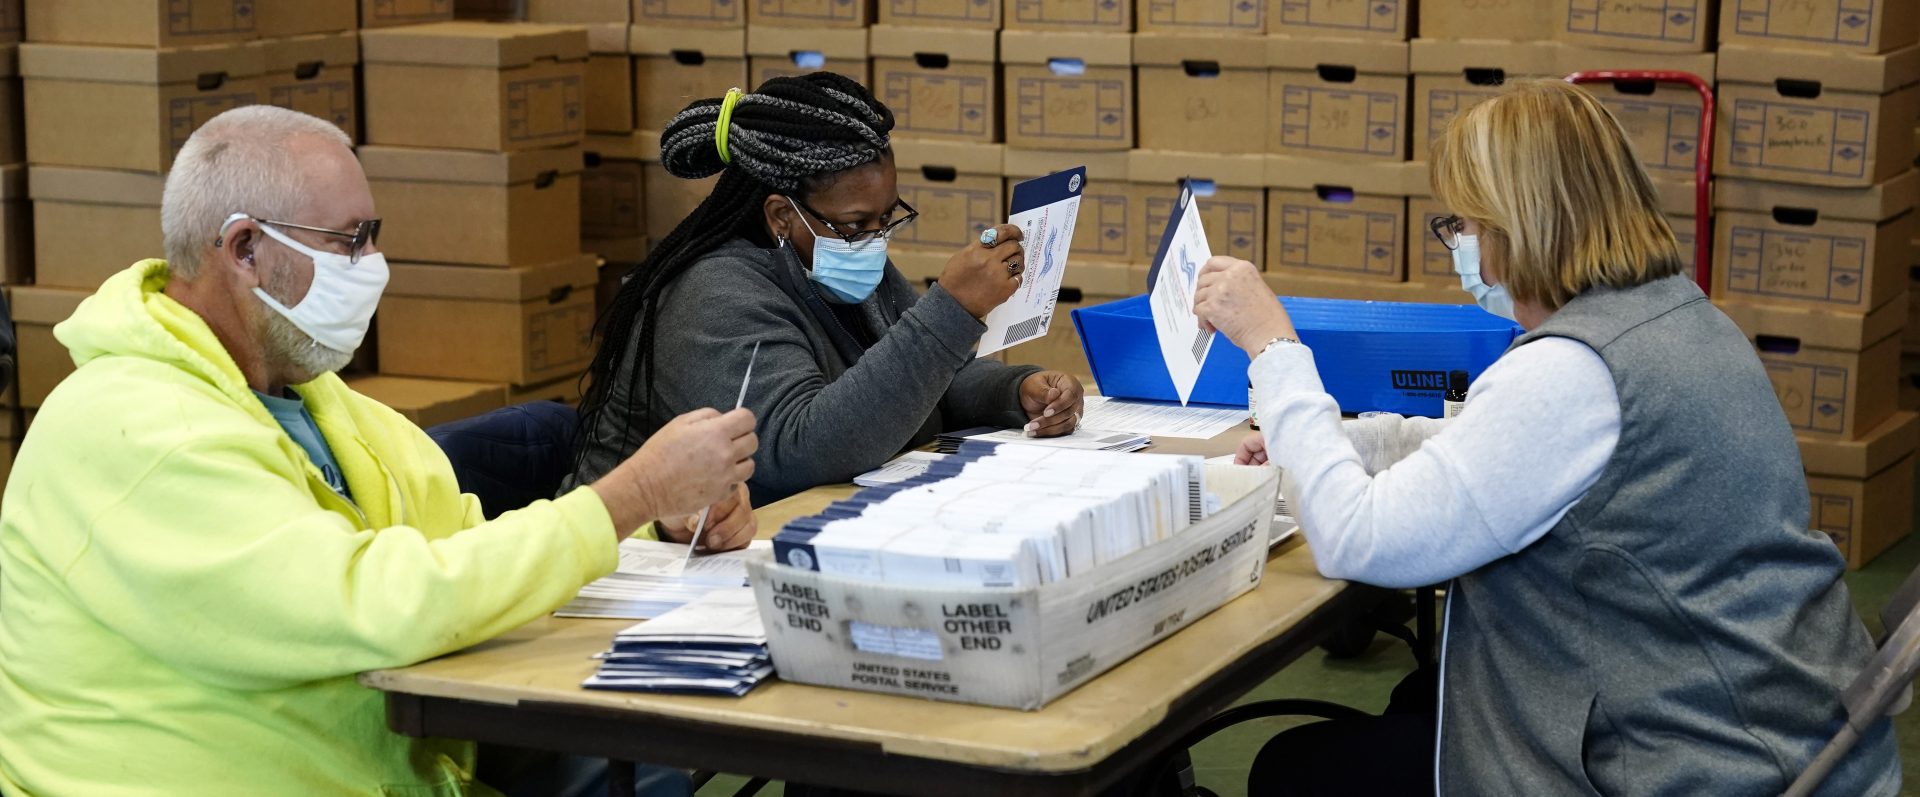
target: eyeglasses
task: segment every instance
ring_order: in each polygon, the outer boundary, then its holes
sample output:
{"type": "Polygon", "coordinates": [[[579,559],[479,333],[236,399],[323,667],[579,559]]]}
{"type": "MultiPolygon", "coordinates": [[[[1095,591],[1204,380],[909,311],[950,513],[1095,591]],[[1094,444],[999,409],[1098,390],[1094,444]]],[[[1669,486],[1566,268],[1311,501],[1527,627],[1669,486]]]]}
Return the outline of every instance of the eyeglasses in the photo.
{"type": "MultiPolygon", "coordinates": [[[[883,226],[875,229],[844,231],[820,213],[797,198],[788,196],[796,205],[820,221],[834,234],[850,244],[859,244],[878,239],[889,239],[899,229],[917,219],[919,212],[902,199],[896,199],[894,209],[906,212],[904,217],[888,222],[883,222],[883,226]]],[[[886,215],[892,215],[893,208],[886,215]]]]}
{"type": "MultiPolygon", "coordinates": [[[[373,219],[359,222],[353,231],[342,231],[275,220],[254,218],[256,224],[267,224],[349,239],[348,255],[350,264],[356,264],[368,247],[377,244],[383,220],[373,219]]],[[[219,246],[224,235],[216,239],[215,245],[219,246]]],[[[238,215],[228,223],[239,219],[238,215]]]]}
{"type": "Polygon", "coordinates": [[[1464,222],[1458,215],[1435,218],[1430,223],[1430,229],[1449,251],[1456,250],[1458,246],[1458,236],[1464,232],[1464,222]]]}

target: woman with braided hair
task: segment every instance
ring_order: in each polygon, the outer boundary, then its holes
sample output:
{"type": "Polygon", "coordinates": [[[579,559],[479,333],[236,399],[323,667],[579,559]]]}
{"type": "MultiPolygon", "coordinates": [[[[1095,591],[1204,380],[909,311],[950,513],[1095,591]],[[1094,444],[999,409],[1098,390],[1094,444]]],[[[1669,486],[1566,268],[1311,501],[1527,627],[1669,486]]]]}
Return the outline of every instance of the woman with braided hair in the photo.
{"type": "Polygon", "coordinates": [[[894,116],[866,88],[837,74],[820,73],[770,79],[755,92],[693,102],[662,133],[662,165],[683,180],[720,175],[713,192],[662,241],[622,286],[602,322],[603,344],[592,365],[582,416],[574,481],[588,483],[632,452],[667,420],[692,409],[733,407],[754,346],[759,345],[744,403],[760,420],[756,473],[748,485],[756,506],[823,484],[843,483],[946,430],[979,426],[1024,427],[1031,435],[1054,436],[1072,432],[1082,411],[1083,387],[1070,375],[974,358],[986,313],[1010,297],[1024,276],[1019,228],[1000,225],[954,255],[924,297],[886,260],[887,239],[916,212],[899,198],[889,136],[894,116]]]}

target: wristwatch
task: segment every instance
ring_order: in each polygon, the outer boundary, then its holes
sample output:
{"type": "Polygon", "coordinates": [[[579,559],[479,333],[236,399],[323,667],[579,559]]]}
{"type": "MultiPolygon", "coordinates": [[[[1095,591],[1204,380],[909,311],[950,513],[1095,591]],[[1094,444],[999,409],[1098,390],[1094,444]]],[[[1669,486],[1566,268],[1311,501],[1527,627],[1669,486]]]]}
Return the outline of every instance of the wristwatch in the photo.
{"type": "Polygon", "coordinates": [[[1257,359],[1265,354],[1277,345],[1287,343],[1302,345],[1300,341],[1294,338],[1282,337],[1274,337],[1267,342],[1260,350],[1254,359],[1257,359]]]}

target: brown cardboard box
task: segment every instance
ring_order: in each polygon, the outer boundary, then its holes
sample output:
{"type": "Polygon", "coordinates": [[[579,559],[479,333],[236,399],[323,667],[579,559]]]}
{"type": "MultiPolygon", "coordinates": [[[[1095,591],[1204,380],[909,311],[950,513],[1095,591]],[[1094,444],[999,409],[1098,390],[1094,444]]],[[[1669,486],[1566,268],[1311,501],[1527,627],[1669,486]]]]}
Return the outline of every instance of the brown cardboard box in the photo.
{"type": "Polygon", "coordinates": [[[358,151],[378,208],[386,221],[380,246],[391,260],[501,267],[544,265],[579,255],[582,149],[577,147],[502,154],[366,146],[358,151]]]}
{"type": "Polygon", "coordinates": [[[1129,168],[1132,179],[1143,192],[1133,226],[1138,237],[1139,265],[1150,266],[1178,198],[1178,180],[1187,179],[1199,181],[1194,190],[1212,254],[1259,262],[1264,252],[1267,197],[1262,187],[1265,167],[1264,156],[1199,154],[1138,150],[1131,153],[1129,168]]]}
{"type": "Polygon", "coordinates": [[[1137,73],[1139,110],[1139,144],[1140,148],[1232,154],[1248,152],[1248,142],[1267,138],[1269,112],[1266,104],[1269,79],[1265,41],[1260,38],[1210,35],[1153,33],[1134,36],[1134,61],[1137,73]]]}
{"type": "Polygon", "coordinates": [[[1920,45],[1884,55],[1812,52],[1730,45],[1721,49],[1717,73],[1720,83],[1714,172],[1720,175],[1816,185],[1863,187],[1877,183],[1911,167],[1915,156],[1912,125],[1920,105],[1920,45]]]}
{"type": "Polygon", "coordinates": [[[1273,156],[1268,165],[1268,183],[1275,186],[1268,194],[1268,244],[1265,271],[1290,272],[1314,276],[1398,283],[1406,281],[1409,167],[1402,163],[1339,163],[1317,159],[1273,156]]]}
{"type": "Polygon", "coordinates": [[[1801,304],[1856,313],[1871,311],[1905,292],[1916,218],[1911,209],[1920,198],[1920,173],[1909,172],[1869,189],[1818,188],[1724,178],[1716,182],[1716,234],[1714,250],[1713,291],[1715,298],[1771,304],[1801,304]]]}
{"type": "Polygon", "coordinates": [[[353,138],[359,138],[357,65],[359,61],[359,42],[357,34],[349,32],[260,41],[250,44],[263,52],[266,70],[262,80],[262,92],[268,104],[299,111],[332,122],[353,138]]]}
{"type": "Polygon", "coordinates": [[[1472,297],[1456,285],[1449,287],[1417,282],[1390,282],[1313,274],[1303,270],[1268,271],[1263,276],[1270,290],[1279,295],[1352,300],[1461,305],[1474,303],[1472,297]]]}
{"type": "Polygon", "coordinates": [[[531,22],[582,25],[617,24],[623,27],[632,24],[634,18],[632,0],[526,0],[526,19],[531,22]]]}
{"type": "Polygon", "coordinates": [[[1422,39],[1486,39],[1522,42],[1547,40],[1552,37],[1558,15],[1553,3],[1540,0],[1420,0],[1417,36],[1422,39]]]}
{"type": "Polygon", "coordinates": [[[634,69],[634,60],[627,54],[612,54],[594,53],[589,58],[586,76],[587,99],[586,104],[587,130],[591,133],[625,133],[633,131],[636,123],[634,69]]]}
{"type": "Polygon", "coordinates": [[[1210,36],[1233,35],[1259,35],[1265,32],[1267,25],[1267,3],[1263,0],[1138,0],[1136,11],[1138,30],[1144,33],[1195,34],[1210,36]]]}
{"type": "Polygon", "coordinates": [[[109,45],[151,48],[197,46],[245,41],[257,37],[253,0],[26,0],[25,23],[31,41],[46,43],[109,45]]]}
{"type": "Polygon", "coordinates": [[[874,92],[895,114],[894,136],[939,138],[987,143],[1000,140],[998,84],[998,36],[992,31],[875,26],[870,32],[874,92]]]}
{"type": "Polygon", "coordinates": [[[0,164],[20,163],[25,161],[25,151],[24,104],[21,81],[18,70],[18,46],[11,44],[0,45],[0,164]]]}
{"type": "Polygon", "coordinates": [[[648,244],[647,209],[641,147],[633,134],[621,136],[588,135],[581,181],[582,248],[617,263],[635,263],[644,258],[648,244]]]}
{"type": "Polygon", "coordinates": [[[1445,41],[1419,39],[1410,44],[1410,64],[1414,75],[1414,115],[1411,160],[1426,161],[1432,142],[1456,114],[1498,93],[1502,84],[1509,78],[1557,76],[1559,49],[1553,42],[1445,41]]]}
{"type": "Polygon", "coordinates": [[[602,262],[599,267],[595,292],[595,319],[604,318],[622,286],[626,277],[639,267],[638,262],[602,262]]]}
{"type": "Polygon", "coordinates": [[[830,27],[863,30],[872,22],[874,11],[873,0],[753,0],[748,5],[748,23],[750,27],[755,25],[818,28],[830,27]]]}
{"type": "MultiPolygon", "coordinates": [[[[1001,0],[878,0],[878,23],[883,26],[916,26],[955,29],[962,28],[995,31],[1001,27],[1001,0]]],[[[880,38],[875,35],[874,42],[876,49],[880,38]]]]}
{"type": "Polygon", "coordinates": [[[656,143],[659,130],[690,103],[702,99],[722,97],[730,87],[746,88],[747,67],[744,30],[738,28],[713,30],[687,29],[664,30],[638,25],[630,28],[630,49],[635,56],[637,129],[655,132],[656,143]]]}
{"type": "Polygon", "coordinates": [[[1714,0],[1665,0],[1659,3],[1636,3],[1611,0],[1559,0],[1561,12],[1555,20],[1556,39],[1572,44],[1652,53],[1663,52],[1705,52],[1712,49],[1714,0]]]}
{"type": "Polygon", "coordinates": [[[668,173],[657,159],[643,163],[643,184],[646,190],[646,224],[653,240],[663,239],[680,225],[712,192],[718,176],[694,180],[677,178],[668,173]]]}
{"type": "Polygon", "coordinates": [[[34,286],[12,286],[8,291],[17,338],[18,406],[37,410],[59,382],[75,370],[69,351],[53,337],[52,328],[72,315],[80,303],[93,294],[92,290],[74,290],[34,286]]]}
{"type": "Polygon", "coordinates": [[[448,21],[455,18],[455,0],[361,0],[360,15],[362,29],[370,29],[448,21]]]}
{"type": "Polygon", "coordinates": [[[1717,304],[1752,339],[1794,432],[1803,437],[1858,438],[1897,411],[1898,391],[1899,328],[1904,325],[1907,308],[1903,298],[1872,314],[1858,315],[1776,308],[1726,301],[1717,304]]]}
{"type": "Polygon", "coordinates": [[[22,164],[0,166],[0,282],[8,285],[31,284],[33,275],[32,217],[27,186],[27,167],[22,164]]]}
{"type": "Polygon", "coordinates": [[[830,71],[855,80],[866,86],[873,86],[868,51],[868,34],[866,29],[829,28],[801,28],[754,24],[747,28],[750,82],[755,87],[774,77],[792,76],[821,71],[830,71]]]}
{"type": "Polygon", "coordinates": [[[1069,267],[1062,289],[1072,288],[1090,296],[1118,297],[1135,295],[1145,290],[1144,281],[1132,278],[1134,265],[1151,259],[1152,251],[1142,252],[1145,234],[1134,230],[1135,223],[1144,223],[1147,189],[1131,184],[1130,153],[1097,153],[1073,154],[1050,151],[1006,150],[1003,160],[1009,198],[1014,184],[1081,164],[1087,169],[1070,250],[1069,267]]]}
{"type": "Polygon", "coordinates": [[[464,21],[366,31],[362,35],[368,144],[505,152],[578,145],[585,131],[585,78],[588,43],[585,29],[524,23],[507,25],[464,21]]]}
{"type": "Polygon", "coordinates": [[[597,258],[580,256],[541,266],[504,269],[487,269],[396,263],[381,306],[379,347],[381,368],[388,374],[532,385],[583,371],[593,358],[594,291],[597,281],[597,258]]]}
{"type": "MultiPolygon", "coordinates": [[[[1116,295],[1107,296],[1088,294],[1079,289],[1063,285],[1057,297],[1050,327],[1044,336],[1015,346],[1002,352],[1003,361],[1011,365],[1031,365],[1075,375],[1085,386],[1094,386],[1095,382],[1077,327],[1073,322],[1071,314],[1075,309],[1107,303],[1125,297],[1116,295]]],[[[1076,264],[1069,272],[1069,277],[1080,267],[1076,264]]]]}
{"type": "Polygon", "coordinates": [[[1268,125],[1267,152],[1348,160],[1407,161],[1408,119],[1411,83],[1409,76],[1409,47],[1405,42],[1361,40],[1347,41],[1306,39],[1276,36],[1267,39],[1272,77],[1266,111],[1275,120],[1268,125]]]}
{"type": "Polygon", "coordinates": [[[1351,0],[1275,0],[1276,7],[1269,13],[1268,32],[1303,37],[1375,38],[1393,40],[1407,40],[1414,3],[1410,0],[1372,0],[1368,2],[1355,2],[1351,0]]]}
{"type": "Polygon", "coordinates": [[[223,111],[261,102],[260,78],[265,62],[260,50],[239,43],[205,48],[160,50],[25,43],[20,49],[21,72],[24,77],[28,156],[32,163],[162,173],[170,167],[174,155],[198,126],[223,111]]]}
{"type": "MultiPolygon", "coordinates": [[[[1699,264],[1697,242],[1700,238],[1701,231],[1698,225],[1697,196],[1694,183],[1663,180],[1655,178],[1654,182],[1656,189],[1660,194],[1662,211],[1674,233],[1678,244],[1684,273],[1697,276],[1699,264]]],[[[1712,241],[1712,230],[1710,226],[1704,233],[1708,241],[1712,241]]]]}
{"type": "Polygon", "coordinates": [[[253,12],[259,36],[264,39],[271,39],[329,33],[352,32],[359,28],[359,11],[356,0],[252,0],[253,12]]]}
{"type": "Polygon", "coordinates": [[[506,386],[500,383],[468,382],[423,379],[385,375],[366,375],[346,379],[348,387],[393,409],[422,429],[477,416],[506,406],[506,386]]]}
{"type": "Polygon", "coordinates": [[[0,43],[8,43],[21,41],[23,28],[23,0],[0,0],[0,43]]]}
{"type": "Polygon", "coordinates": [[[894,263],[912,281],[938,276],[947,258],[977,239],[982,230],[1006,221],[1006,199],[1001,178],[1003,149],[1000,145],[942,141],[898,139],[894,143],[899,197],[921,213],[916,221],[895,232],[891,246],[910,253],[917,250],[938,257],[910,258],[894,263]]]}
{"type": "Polygon", "coordinates": [[[1920,40],[1920,5],[1904,0],[1817,0],[1741,0],[1726,5],[1721,12],[1719,38],[1722,44],[1752,45],[1796,49],[1846,50],[1875,53],[1899,49],[1920,40]]]}
{"type": "Polygon", "coordinates": [[[1863,479],[1883,471],[1920,447],[1920,414],[1901,410],[1857,440],[1840,441],[1819,437],[1796,436],[1804,470],[1810,474],[1844,478],[1863,479]]]}
{"type": "Polygon", "coordinates": [[[1458,288],[1459,278],[1453,268],[1452,253],[1431,231],[1434,219],[1452,215],[1451,211],[1423,191],[1408,197],[1407,223],[1408,259],[1407,281],[1439,287],[1451,286],[1458,288]]]}
{"type": "Polygon", "coordinates": [[[94,290],[106,279],[140,260],[165,256],[160,213],[164,179],[156,175],[120,171],[34,166],[29,169],[28,186],[33,203],[36,283],[46,286],[94,290]]]}
{"type": "Polygon", "coordinates": [[[634,101],[635,97],[633,66],[628,39],[631,20],[630,0],[527,0],[527,19],[532,22],[587,26],[590,53],[586,74],[586,122],[589,133],[626,133],[635,129],[634,101]]]}
{"type": "Polygon", "coordinates": [[[691,28],[743,28],[746,22],[745,0],[632,0],[631,11],[634,23],[641,27],[686,29],[691,28]]]}
{"type": "MultiPolygon", "coordinates": [[[[1693,180],[1701,143],[1699,132],[1703,103],[1697,90],[1689,86],[1645,82],[1588,83],[1582,86],[1600,100],[1622,123],[1649,173],[1658,179],[1693,180]]],[[[1577,72],[1620,69],[1624,63],[1636,70],[1678,71],[1694,74],[1710,81],[1716,67],[1714,54],[1667,54],[1633,53],[1568,46],[1561,50],[1558,72],[1568,74],[1577,72]]]]}
{"type": "Polygon", "coordinates": [[[514,406],[537,401],[554,401],[576,407],[582,399],[584,367],[581,373],[569,374],[544,383],[524,387],[512,385],[507,385],[507,406],[514,406]]]}
{"type": "Polygon", "coordinates": [[[1004,15],[1004,29],[1011,31],[1049,31],[1115,33],[1130,33],[1133,29],[1133,0],[1005,0],[1004,15]]]}
{"type": "Polygon", "coordinates": [[[1134,141],[1134,80],[1130,35],[1093,33],[1040,33],[1010,30],[1002,34],[1002,61],[1004,65],[1006,140],[1009,146],[1036,149],[1066,149],[1078,151],[1107,151],[1132,149],[1134,141]]]}
{"type": "Polygon", "coordinates": [[[1812,506],[1811,521],[1814,528],[1827,534],[1841,550],[1850,570],[1861,568],[1911,533],[1913,521],[1915,458],[1910,454],[1883,472],[1865,480],[1843,479],[1808,475],[1807,482],[1812,506]]]}
{"type": "Polygon", "coordinates": [[[519,20],[524,0],[455,0],[454,15],[456,19],[501,22],[519,20]]]}

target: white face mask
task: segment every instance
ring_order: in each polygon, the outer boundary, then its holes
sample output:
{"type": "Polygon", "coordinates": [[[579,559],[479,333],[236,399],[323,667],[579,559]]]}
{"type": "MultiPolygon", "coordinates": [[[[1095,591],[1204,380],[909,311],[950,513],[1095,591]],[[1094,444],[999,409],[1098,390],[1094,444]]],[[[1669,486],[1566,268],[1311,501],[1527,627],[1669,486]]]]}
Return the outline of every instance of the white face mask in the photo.
{"type": "MultiPolygon", "coordinates": [[[[265,304],[290,322],[320,345],[342,353],[352,354],[362,343],[389,277],[388,267],[382,253],[363,254],[355,264],[347,255],[313,250],[267,224],[258,227],[267,236],[313,261],[313,278],[306,294],[295,307],[289,308],[258,286],[252,292],[265,304]]],[[[227,223],[250,218],[244,214],[235,214],[227,223]]]]}
{"type": "Polygon", "coordinates": [[[1480,249],[1477,235],[1461,234],[1456,236],[1457,247],[1451,252],[1455,272],[1460,276],[1462,288],[1471,294],[1479,306],[1488,312],[1509,320],[1516,319],[1512,299],[1503,285],[1488,285],[1481,280],[1480,249]]]}

